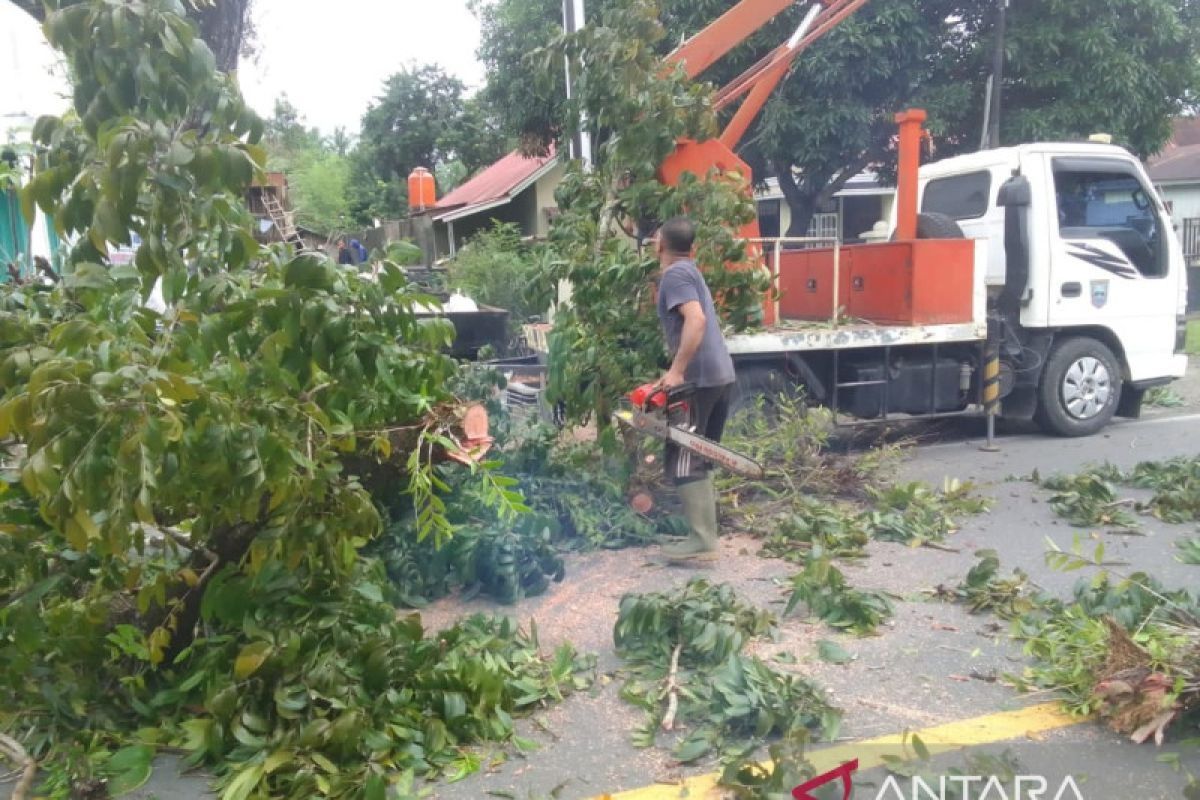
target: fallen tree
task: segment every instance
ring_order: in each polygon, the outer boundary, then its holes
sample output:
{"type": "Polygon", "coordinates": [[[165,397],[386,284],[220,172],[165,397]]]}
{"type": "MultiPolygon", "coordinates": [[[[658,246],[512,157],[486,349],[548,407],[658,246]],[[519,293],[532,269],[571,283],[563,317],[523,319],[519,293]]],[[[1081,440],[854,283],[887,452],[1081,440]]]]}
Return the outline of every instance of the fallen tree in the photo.
{"type": "Polygon", "coordinates": [[[35,125],[36,169],[20,196],[27,216],[36,204],[71,244],[59,283],[0,289],[0,442],[4,443],[0,518],[0,727],[38,763],[48,797],[95,796],[132,789],[148,778],[155,749],[174,746],[217,771],[226,800],[254,797],[381,797],[402,772],[436,773],[455,763],[461,742],[512,736],[512,717],[580,686],[582,663],[568,647],[551,660],[510,621],[476,618],[431,637],[385,602],[383,567],[359,554],[383,527],[367,482],[399,487],[415,510],[417,536],[443,541],[455,532],[443,500],[447,455],[459,455],[477,488],[472,497],[509,520],[523,509],[506,482],[462,452],[480,435],[445,389],[457,367],[440,353],[451,332],[445,324],[419,321],[412,308],[429,302],[394,264],[381,263],[373,280],[283,245],[260,249],[241,199],[262,162],[261,125],[174,2],[72,3],[46,16],[46,36],[66,56],[74,83],[74,112],[35,125]],[[113,265],[109,246],[130,243],[134,234],[143,242],[132,265],[113,265]],[[157,280],[168,310],[159,314],[144,304],[157,280]]]}

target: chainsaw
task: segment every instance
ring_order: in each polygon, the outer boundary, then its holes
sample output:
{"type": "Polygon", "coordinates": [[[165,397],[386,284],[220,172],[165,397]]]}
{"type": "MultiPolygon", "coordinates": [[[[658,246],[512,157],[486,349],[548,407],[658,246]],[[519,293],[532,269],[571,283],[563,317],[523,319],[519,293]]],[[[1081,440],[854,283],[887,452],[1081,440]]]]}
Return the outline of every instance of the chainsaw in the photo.
{"type": "Polygon", "coordinates": [[[652,383],[639,387],[629,394],[628,400],[631,407],[619,409],[613,417],[620,424],[658,439],[670,442],[712,463],[738,475],[759,480],[764,476],[764,469],[753,460],[696,433],[692,429],[672,423],[671,418],[687,418],[688,397],[694,390],[693,384],[685,384],[665,391],[652,383]]]}

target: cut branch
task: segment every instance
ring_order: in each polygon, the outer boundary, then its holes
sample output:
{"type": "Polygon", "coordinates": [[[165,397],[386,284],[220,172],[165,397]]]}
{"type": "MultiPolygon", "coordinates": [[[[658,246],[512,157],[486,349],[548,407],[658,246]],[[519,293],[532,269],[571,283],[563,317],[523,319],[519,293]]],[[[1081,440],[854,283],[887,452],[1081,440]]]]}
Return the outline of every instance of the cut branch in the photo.
{"type": "Polygon", "coordinates": [[[668,707],[662,722],[662,729],[668,732],[674,729],[675,721],[678,711],[678,696],[679,692],[678,677],[678,672],[682,643],[675,646],[672,656],[667,682],[668,707]]]}
{"type": "Polygon", "coordinates": [[[9,759],[14,762],[22,774],[11,795],[11,800],[26,800],[37,772],[37,765],[20,743],[8,735],[0,734],[0,751],[9,759]]]}

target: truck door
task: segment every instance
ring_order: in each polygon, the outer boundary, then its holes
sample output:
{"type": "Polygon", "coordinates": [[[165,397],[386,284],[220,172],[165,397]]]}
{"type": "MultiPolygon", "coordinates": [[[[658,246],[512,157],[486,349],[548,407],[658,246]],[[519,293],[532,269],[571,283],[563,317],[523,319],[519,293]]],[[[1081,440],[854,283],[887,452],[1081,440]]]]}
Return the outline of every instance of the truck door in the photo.
{"type": "Polygon", "coordinates": [[[1122,344],[1133,381],[1172,375],[1180,266],[1171,258],[1171,230],[1157,199],[1136,162],[1116,156],[1072,157],[1047,155],[1054,201],[1049,208],[1050,249],[1048,324],[1054,328],[1096,326],[1110,329],[1122,344]]]}

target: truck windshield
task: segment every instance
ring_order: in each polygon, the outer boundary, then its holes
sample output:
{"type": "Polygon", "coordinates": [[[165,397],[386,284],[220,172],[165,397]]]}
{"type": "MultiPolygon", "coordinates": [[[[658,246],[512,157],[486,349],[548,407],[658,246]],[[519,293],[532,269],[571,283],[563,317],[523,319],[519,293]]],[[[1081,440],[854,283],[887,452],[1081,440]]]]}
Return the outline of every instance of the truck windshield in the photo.
{"type": "Polygon", "coordinates": [[[1060,233],[1064,239],[1105,239],[1116,245],[1142,275],[1155,278],[1163,274],[1161,244],[1157,220],[1152,201],[1137,177],[1132,172],[1079,170],[1057,166],[1054,172],[1060,233]]]}

